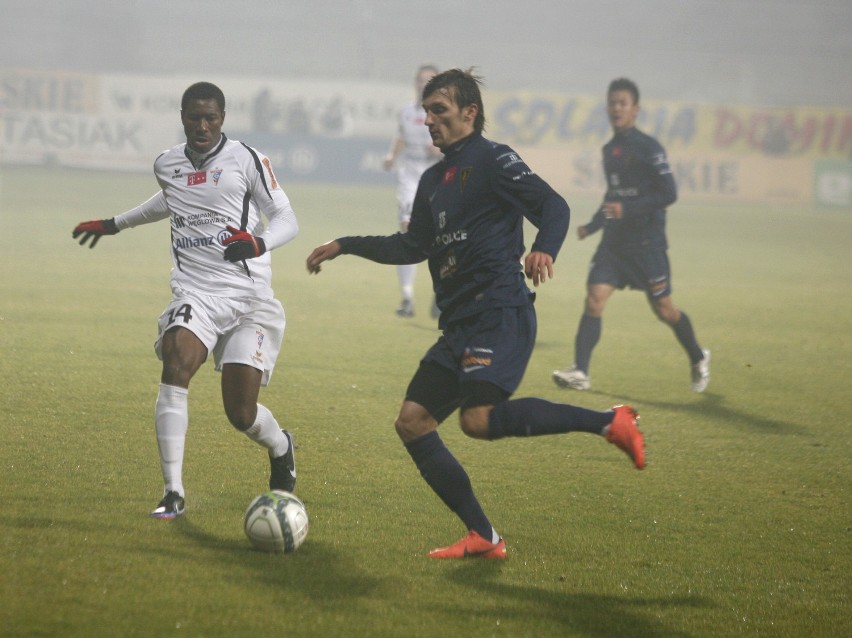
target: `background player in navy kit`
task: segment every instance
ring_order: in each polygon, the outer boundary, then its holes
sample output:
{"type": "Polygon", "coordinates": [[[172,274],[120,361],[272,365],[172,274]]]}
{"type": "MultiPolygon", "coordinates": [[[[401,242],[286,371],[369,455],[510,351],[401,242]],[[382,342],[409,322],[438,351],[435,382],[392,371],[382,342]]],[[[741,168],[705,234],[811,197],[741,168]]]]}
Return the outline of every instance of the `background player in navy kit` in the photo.
{"type": "Polygon", "coordinates": [[[94,248],[100,237],[142,224],[171,219],[173,269],[171,273],[172,301],[161,316],[155,349],[162,362],[161,381],[156,405],[155,424],[164,483],[164,496],[150,516],[170,520],[185,513],[182,467],[188,420],[188,390],[190,381],[211,352],[221,375],[221,387],[225,412],[232,425],[268,451],[271,469],[269,488],[293,491],[296,480],[293,439],[289,432],[282,430],[271,412],[257,401],[261,385],[266,385],[273,371],[286,323],[282,306],[272,295],[270,251],[295,237],[299,228],[289,201],[277,182],[268,159],[254,149],[226,137],[221,131],[225,116],[225,96],[213,83],[201,82],[188,87],[182,96],[181,117],[187,142],[162,153],[154,162],[154,172],[162,189],[144,203],[114,218],[82,222],[71,235],[94,248]],[[264,231],[259,212],[270,220],[264,231]]]}
{"type": "Polygon", "coordinates": [[[461,429],[469,436],[490,441],[509,436],[532,436],[580,431],[603,435],[627,453],[640,470],[644,465],[644,448],[634,409],[624,405],[600,412],[534,398],[508,400],[521,381],[534,345],[537,327],[532,295],[524,280],[524,274],[537,286],[553,276],[553,264],[568,229],[570,211],[564,199],[535,174],[510,147],[483,138],[485,120],[478,78],[469,71],[454,69],[435,75],[422,92],[427,126],[434,142],[444,153],[444,158],[422,175],[407,232],[384,237],[342,237],[315,248],[306,260],[308,271],[318,273],[322,262],[349,253],[387,264],[414,263],[428,259],[440,315],[441,336],[423,358],[407,390],[395,427],[425,481],[466,526],[469,534],[456,543],[430,552],[433,558],[462,558],[468,556],[499,559],[506,557],[506,545],[485,515],[473,491],[469,476],[439,438],[437,426],[459,407],[461,429]],[[523,259],[523,218],[539,228],[531,249],[523,259]]]}
{"type": "MultiPolygon", "coordinates": [[[[423,65],[417,71],[415,78],[416,100],[401,109],[398,120],[398,129],[383,163],[385,170],[389,170],[396,165],[398,182],[397,189],[398,211],[400,231],[405,233],[409,222],[414,198],[419,180],[424,171],[440,159],[441,153],[434,145],[424,124],[425,114],[420,103],[420,96],[426,84],[439,70],[433,65],[423,65]]],[[[402,301],[395,314],[401,317],[413,317],[415,312],[414,295],[414,284],[416,273],[416,264],[404,264],[396,266],[402,301]]]]}
{"type": "Polygon", "coordinates": [[[602,315],[607,301],[616,288],[628,287],[644,290],[656,316],[671,327],[690,359],[692,390],[703,393],[710,380],[710,352],[699,347],[689,316],[675,306],[671,298],[671,286],[665,229],[666,208],[677,200],[676,186],[663,148],[656,140],[635,128],[639,107],[639,92],[635,82],[622,78],[611,81],[607,94],[607,112],[615,135],[603,148],[604,169],[608,187],[603,203],[589,224],[577,228],[580,240],[602,228],[605,232],[593,259],[588,276],[585,306],[575,339],[575,362],[569,368],[553,371],[553,379],[560,386],[581,390],[590,389],[589,367],[592,351],[601,336],[602,315]]]}

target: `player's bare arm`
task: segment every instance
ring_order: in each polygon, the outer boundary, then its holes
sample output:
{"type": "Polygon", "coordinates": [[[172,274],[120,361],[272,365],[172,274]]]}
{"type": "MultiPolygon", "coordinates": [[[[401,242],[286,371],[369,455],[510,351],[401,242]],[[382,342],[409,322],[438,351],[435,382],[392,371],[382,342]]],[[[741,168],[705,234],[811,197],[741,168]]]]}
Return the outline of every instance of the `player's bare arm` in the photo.
{"type": "Polygon", "coordinates": [[[309,274],[318,274],[321,270],[320,264],[328,260],[334,259],[340,254],[341,246],[337,240],[333,240],[315,248],[307,258],[306,264],[309,274]]]}
{"type": "Polygon", "coordinates": [[[548,279],[552,279],[554,274],[553,263],[553,257],[547,253],[534,251],[528,254],[525,259],[525,274],[528,279],[532,279],[533,284],[536,288],[540,283],[544,283],[548,279]]]}

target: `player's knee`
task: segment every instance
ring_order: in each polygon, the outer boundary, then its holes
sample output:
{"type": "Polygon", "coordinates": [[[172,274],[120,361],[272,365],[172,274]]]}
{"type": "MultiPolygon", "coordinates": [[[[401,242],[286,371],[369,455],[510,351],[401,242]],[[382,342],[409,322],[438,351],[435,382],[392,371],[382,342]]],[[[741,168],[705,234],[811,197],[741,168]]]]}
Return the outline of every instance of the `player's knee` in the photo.
{"type": "Polygon", "coordinates": [[[413,404],[405,403],[402,408],[394,424],[395,429],[398,435],[403,442],[408,442],[418,438],[432,430],[436,427],[436,423],[423,408],[414,408],[413,404]]]}
{"type": "Polygon", "coordinates": [[[236,405],[226,405],[225,408],[226,415],[232,426],[238,430],[243,432],[249,429],[254,423],[257,417],[257,404],[238,404],[236,405]]]}
{"type": "Polygon", "coordinates": [[[161,382],[168,385],[172,385],[185,388],[188,388],[195,371],[195,367],[187,365],[176,359],[168,361],[164,361],[161,376],[161,382]]]}
{"type": "Polygon", "coordinates": [[[656,303],[652,305],[655,314],[659,320],[673,327],[680,319],[681,314],[678,308],[669,303],[656,303]]]}
{"type": "Polygon", "coordinates": [[[490,412],[491,406],[480,406],[473,408],[469,408],[462,411],[460,415],[460,426],[463,433],[467,436],[477,439],[489,439],[488,418],[490,412]]]}
{"type": "Polygon", "coordinates": [[[598,297],[590,293],[586,298],[584,312],[588,315],[594,317],[598,317],[602,315],[607,300],[598,297]]]}
{"type": "Polygon", "coordinates": [[[673,325],[677,322],[675,321],[673,313],[658,310],[656,313],[657,317],[660,321],[669,325],[673,325]]]}
{"type": "Polygon", "coordinates": [[[397,418],[394,424],[395,430],[400,439],[405,442],[413,439],[412,433],[413,431],[411,423],[403,419],[401,415],[397,417],[397,418]]]}

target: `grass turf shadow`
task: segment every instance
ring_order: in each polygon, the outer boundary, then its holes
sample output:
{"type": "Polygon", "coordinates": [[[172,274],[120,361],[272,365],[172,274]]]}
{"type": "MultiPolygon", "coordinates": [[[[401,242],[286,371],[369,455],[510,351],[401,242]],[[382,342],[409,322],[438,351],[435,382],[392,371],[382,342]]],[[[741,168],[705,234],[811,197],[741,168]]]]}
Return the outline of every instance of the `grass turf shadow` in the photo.
{"type": "Polygon", "coordinates": [[[469,598],[470,606],[458,601],[446,603],[448,607],[455,606],[457,613],[467,616],[488,616],[488,620],[493,621],[495,615],[492,606],[485,611],[477,603],[484,598],[501,600],[499,617],[521,621],[529,614],[530,605],[534,605],[539,619],[543,616],[561,627],[565,634],[592,637],[630,636],[636,638],[661,636],[687,638],[691,635],[687,632],[674,630],[652,620],[647,608],[686,608],[693,609],[712,608],[713,604],[702,597],[677,595],[653,598],[639,596],[598,594],[554,591],[538,587],[514,584],[501,579],[503,564],[495,561],[467,560],[447,572],[447,578],[457,584],[479,592],[469,598]]]}

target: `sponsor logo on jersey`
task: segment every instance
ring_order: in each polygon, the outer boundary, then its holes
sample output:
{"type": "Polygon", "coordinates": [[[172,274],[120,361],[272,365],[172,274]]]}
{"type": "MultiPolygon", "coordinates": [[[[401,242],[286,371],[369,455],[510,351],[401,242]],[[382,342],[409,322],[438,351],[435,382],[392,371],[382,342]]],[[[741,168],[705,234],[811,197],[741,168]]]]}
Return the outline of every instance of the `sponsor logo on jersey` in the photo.
{"type": "Polygon", "coordinates": [[[444,279],[455,273],[457,269],[457,260],[455,254],[454,249],[449,249],[446,254],[442,256],[442,260],[439,271],[439,275],[440,279],[444,279]]]}
{"type": "Polygon", "coordinates": [[[493,351],[489,349],[475,347],[471,348],[469,347],[465,349],[462,360],[463,371],[466,373],[492,365],[493,355],[493,351]]]}
{"type": "Polygon", "coordinates": [[[467,231],[464,229],[459,229],[454,231],[440,234],[435,236],[434,244],[439,247],[443,246],[447,246],[454,243],[468,240],[467,239],[467,231]]]}
{"type": "Polygon", "coordinates": [[[172,216],[172,226],[176,229],[182,229],[186,227],[196,227],[208,225],[215,225],[220,226],[230,223],[230,219],[215,212],[211,211],[204,211],[199,213],[195,213],[185,216],[174,214],[172,216]]]}
{"type": "Polygon", "coordinates": [[[443,185],[450,184],[454,180],[457,173],[457,167],[449,167],[445,172],[442,182],[443,185]]]}
{"type": "Polygon", "coordinates": [[[175,168],[173,174],[170,178],[174,180],[183,178],[182,177],[182,175],[181,168],[175,168]]]}
{"type": "Polygon", "coordinates": [[[608,195],[618,197],[620,198],[635,197],[639,195],[639,190],[635,187],[628,188],[616,188],[608,190],[608,195]]]}
{"type": "Polygon", "coordinates": [[[187,249],[202,248],[215,245],[215,238],[211,236],[205,236],[196,238],[186,237],[176,238],[173,243],[174,249],[187,249]]]}
{"type": "Polygon", "coordinates": [[[505,163],[502,164],[502,168],[505,169],[515,164],[523,163],[523,161],[516,153],[512,152],[501,155],[497,158],[497,161],[501,161],[505,160],[505,163]]]}
{"type": "Polygon", "coordinates": [[[269,175],[270,183],[270,187],[273,191],[278,188],[277,182],[271,166],[270,160],[267,158],[265,156],[262,162],[266,169],[269,175]]]}
{"type": "Polygon", "coordinates": [[[462,169],[460,179],[460,188],[463,193],[470,175],[472,171],[472,167],[466,167],[462,169]]]}
{"type": "Polygon", "coordinates": [[[200,171],[187,175],[187,186],[193,186],[201,184],[205,184],[207,180],[207,171],[200,171]]]}
{"type": "Polygon", "coordinates": [[[512,180],[517,182],[526,177],[534,176],[535,172],[531,170],[527,169],[517,174],[512,176],[512,180]]]}

